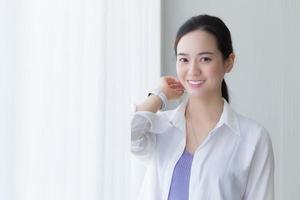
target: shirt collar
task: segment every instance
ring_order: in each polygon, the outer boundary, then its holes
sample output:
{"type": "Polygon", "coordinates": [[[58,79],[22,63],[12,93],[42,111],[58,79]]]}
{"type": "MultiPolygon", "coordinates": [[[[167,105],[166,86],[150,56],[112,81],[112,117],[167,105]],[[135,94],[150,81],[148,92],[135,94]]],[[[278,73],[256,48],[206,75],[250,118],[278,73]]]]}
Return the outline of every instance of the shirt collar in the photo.
{"type": "MultiPolygon", "coordinates": [[[[235,134],[240,135],[240,131],[237,114],[226,100],[226,99],[222,97],[222,98],[224,102],[223,110],[220,118],[216,126],[216,129],[224,124],[228,126],[235,134]]],[[[171,116],[170,114],[169,123],[172,125],[178,128],[183,131],[185,131],[185,117],[184,115],[186,107],[189,97],[189,95],[184,95],[182,101],[177,108],[173,110],[171,116]]]]}

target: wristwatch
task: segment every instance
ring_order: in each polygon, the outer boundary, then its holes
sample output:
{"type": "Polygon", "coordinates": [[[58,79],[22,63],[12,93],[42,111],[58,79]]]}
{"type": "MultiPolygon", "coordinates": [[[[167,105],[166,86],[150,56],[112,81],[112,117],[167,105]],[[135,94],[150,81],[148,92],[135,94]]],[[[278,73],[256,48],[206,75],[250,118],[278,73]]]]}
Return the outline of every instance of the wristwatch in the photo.
{"type": "Polygon", "coordinates": [[[160,109],[161,111],[165,111],[166,109],[167,104],[168,100],[166,96],[161,89],[154,89],[154,90],[148,93],[148,96],[152,95],[156,95],[161,99],[162,103],[162,105],[160,109]]]}

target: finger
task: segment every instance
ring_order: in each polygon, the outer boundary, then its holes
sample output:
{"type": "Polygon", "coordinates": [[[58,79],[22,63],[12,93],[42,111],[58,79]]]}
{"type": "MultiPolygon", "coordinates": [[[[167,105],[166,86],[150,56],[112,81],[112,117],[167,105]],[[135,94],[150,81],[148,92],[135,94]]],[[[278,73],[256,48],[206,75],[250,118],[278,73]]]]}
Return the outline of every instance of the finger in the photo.
{"type": "Polygon", "coordinates": [[[164,76],[164,79],[167,80],[174,80],[176,78],[172,76],[164,76]]]}
{"type": "Polygon", "coordinates": [[[183,87],[181,85],[177,84],[171,84],[168,86],[173,87],[183,87]]]}
{"type": "Polygon", "coordinates": [[[183,88],[184,87],[180,84],[176,83],[172,83],[168,85],[172,86],[181,87],[183,88]]]}
{"type": "Polygon", "coordinates": [[[183,90],[179,90],[175,92],[178,94],[183,94],[185,92],[183,90]]]}
{"type": "Polygon", "coordinates": [[[173,86],[173,89],[179,90],[183,90],[184,88],[180,86],[173,86]]]}
{"type": "Polygon", "coordinates": [[[185,88],[183,87],[179,87],[174,89],[178,90],[185,90],[185,88]]]}
{"type": "Polygon", "coordinates": [[[183,86],[181,82],[180,81],[176,81],[176,83],[182,85],[183,86]]]}
{"type": "Polygon", "coordinates": [[[167,83],[175,84],[182,85],[181,82],[175,81],[170,81],[167,83]]]}
{"type": "Polygon", "coordinates": [[[180,86],[171,86],[172,89],[181,90],[182,90],[185,89],[180,86]]]}
{"type": "Polygon", "coordinates": [[[169,86],[176,86],[180,84],[177,83],[168,83],[169,86]]]}
{"type": "Polygon", "coordinates": [[[167,79],[166,81],[169,83],[176,83],[176,80],[172,79],[167,79]]]}

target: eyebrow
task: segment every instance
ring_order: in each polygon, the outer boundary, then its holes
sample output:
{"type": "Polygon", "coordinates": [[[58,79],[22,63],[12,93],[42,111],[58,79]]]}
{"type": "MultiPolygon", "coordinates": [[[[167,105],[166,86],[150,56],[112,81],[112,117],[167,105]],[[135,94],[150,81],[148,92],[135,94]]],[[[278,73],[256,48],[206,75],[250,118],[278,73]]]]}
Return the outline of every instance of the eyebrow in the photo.
{"type": "MultiPolygon", "coordinates": [[[[215,53],[211,52],[201,52],[196,55],[201,55],[208,54],[212,55],[215,53]]],[[[181,55],[186,56],[190,54],[185,53],[178,53],[177,56],[181,55]]]]}

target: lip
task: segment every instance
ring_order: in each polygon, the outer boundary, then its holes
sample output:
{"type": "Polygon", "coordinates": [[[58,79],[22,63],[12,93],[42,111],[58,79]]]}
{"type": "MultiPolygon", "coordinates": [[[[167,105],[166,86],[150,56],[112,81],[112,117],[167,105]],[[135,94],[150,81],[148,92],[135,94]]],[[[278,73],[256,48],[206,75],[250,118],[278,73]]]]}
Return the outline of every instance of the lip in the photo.
{"type": "Polygon", "coordinates": [[[195,89],[196,88],[200,88],[205,82],[205,80],[187,80],[189,87],[195,89]],[[203,82],[195,84],[189,82],[191,81],[203,81],[203,82]]]}

